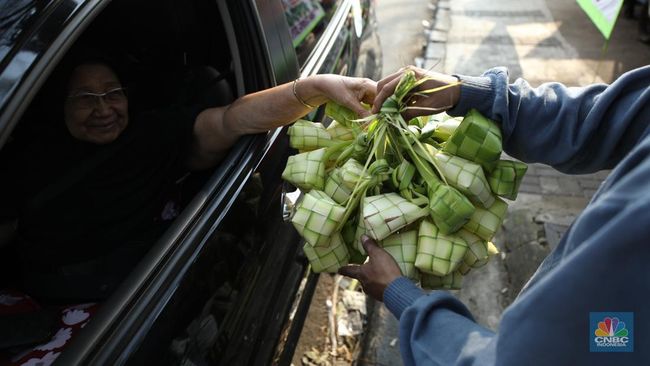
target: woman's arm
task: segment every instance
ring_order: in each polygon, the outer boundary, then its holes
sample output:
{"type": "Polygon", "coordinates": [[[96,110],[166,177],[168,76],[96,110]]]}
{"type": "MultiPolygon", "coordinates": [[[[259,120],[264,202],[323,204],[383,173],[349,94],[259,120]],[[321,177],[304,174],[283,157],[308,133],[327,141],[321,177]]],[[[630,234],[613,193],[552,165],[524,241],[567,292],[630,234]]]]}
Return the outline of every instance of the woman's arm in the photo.
{"type": "Polygon", "coordinates": [[[241,97],[231,104],[225,107],[206,109],[198,115],[194,128],[194,140],[189,166],[194,169],[205,169],[213,166],[221,160],[226,152],[241,136],[266,132],[272,129],[291,123],[310,112],[311,108],[303,104],[298,98],[310,105],[316,107],[331,100],[347,107],[363,116],[370,113],[363,108],[361,102],[372,103],[376,89],[376,83],[368,79],[347,77],[336,75],[315,75],[298,81],[295,86],[298,99],[294,93],[292,82],[241,97]]]}

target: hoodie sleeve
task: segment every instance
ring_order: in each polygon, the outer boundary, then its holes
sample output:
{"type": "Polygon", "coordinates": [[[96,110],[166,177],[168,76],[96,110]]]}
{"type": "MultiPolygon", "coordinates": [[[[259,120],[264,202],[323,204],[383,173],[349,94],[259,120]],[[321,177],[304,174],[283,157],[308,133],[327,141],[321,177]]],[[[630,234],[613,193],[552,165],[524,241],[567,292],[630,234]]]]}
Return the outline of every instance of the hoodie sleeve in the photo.
{"type": "Polygon", "coordinates": [[[459,364],[488,365],[494,364],[495,346],[495,333],[476,323],[468,309],[452,295],[445,291],[436,291],[426,294],[406,278],[400,277],[391,283],[384,293],[384,302],[387,307],[399,321],[400,352],[405,365],[455,365],[459,364]]]}
{"type": "Polygon", "coordinates": [[[448,113],[460,117],[473,108],[501,124],[505,152],[525,162],[537,162],[546,164],[566,173],[582,174],[611,168],[622,159],[647,131],[650,119],[650,67],[643,67],[624,74],[611,85],[595,84],[584,87],[567,87],[559,83],[547,83],[534,88],[521,78],[509,85],[507,69],[503,68],[494,68],[477,77],[457,75],[462,83],[459,103],[448,113]]]}

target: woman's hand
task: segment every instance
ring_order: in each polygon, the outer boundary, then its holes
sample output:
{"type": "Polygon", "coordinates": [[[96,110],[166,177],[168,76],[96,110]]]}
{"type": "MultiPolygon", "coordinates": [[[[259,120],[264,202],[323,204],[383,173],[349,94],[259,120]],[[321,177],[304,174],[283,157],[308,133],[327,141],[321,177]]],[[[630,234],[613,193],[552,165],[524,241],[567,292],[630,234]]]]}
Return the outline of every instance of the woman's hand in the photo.
{"type": "Polygon", "coordinates": [[[356,113],[361,117],[365,117],[371,113],[360,103],[372,104],[375,98],[377,87],[377,83],[371,79],[349,77],[331,74],[319,74],[298,81],[296,87],[296,91],[299,97],[309,104],[316,106],[327,102],[331,100],[350,109],[356,113]]]}
{"type": "Polygon", "coordinates": [[[418,116],[435,114],[450,109],[457,104],[460,94],[460,86],[456,77],[422,69],[414,66],[407,66],[379,81],[377,85],[377,91],[372,110],[373,113],[378,113],[385,100],[393,94],[402,76],[406,71],[411,70],[415,72],[415,75],[418,80],[424,77],[431,78],[419,86],[413,91],[421,91],[451,85],[451,87],[422,96],[415,95],[410,99],[409,106],[419,107],[428,109],[407,109],[402,115],[406,121],[418,116]]]}
{"type": "Polygon", "coordinates": [[[375,97],[377,83],[369,79],[324,74],[311,76],[296,82],[294,94],[292,82],[243,96],[228,106],[206,109],[200,113],[194,126],[194,142],[189,164],[192,169],[204,169],[214,166],[224,155],[227,150],[243,135],[261,133],[293,122],[309,113],[311,109],[300,102],[296,97],[314,107],[331,100],[352,110],[362,117],[370,114],[361,103],[372,104],[375,97]]]}
{"type": "Polygon", "coordinates": [[[369,260],[362,265],[348,265],[340,268],[338,272],[339,274],[354,278],[360,281],[365,293],[379,301],[383,301],[383,297],[384,291],[388,285],[396,279],[401,276],[401,271],[395,259],[386,251],[377,245],[375,241],[364,234],[361,238],[363,247],[369,255],[369,260]]]}

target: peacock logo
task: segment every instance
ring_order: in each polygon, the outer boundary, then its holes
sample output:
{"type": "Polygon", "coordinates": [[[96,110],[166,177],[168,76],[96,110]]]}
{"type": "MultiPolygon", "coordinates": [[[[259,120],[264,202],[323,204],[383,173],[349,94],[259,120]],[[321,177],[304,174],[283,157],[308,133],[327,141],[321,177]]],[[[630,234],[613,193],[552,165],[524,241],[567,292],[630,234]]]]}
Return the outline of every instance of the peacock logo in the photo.
{"type": "Polygon", "coordinates": [[[632,312],[591,312],[590,315],[590,352],[633,352],[633,332],[634,318],[632,312]]]}
{"type": "Polygon", "coordinates": [[[625,322],[621,321],[616,317],[611,318],[609,317],[605,317],[604,320],[598,323],[598,327],[594,332],[596,337],[628,337],[628,331],[626,328],[625,322]]]}

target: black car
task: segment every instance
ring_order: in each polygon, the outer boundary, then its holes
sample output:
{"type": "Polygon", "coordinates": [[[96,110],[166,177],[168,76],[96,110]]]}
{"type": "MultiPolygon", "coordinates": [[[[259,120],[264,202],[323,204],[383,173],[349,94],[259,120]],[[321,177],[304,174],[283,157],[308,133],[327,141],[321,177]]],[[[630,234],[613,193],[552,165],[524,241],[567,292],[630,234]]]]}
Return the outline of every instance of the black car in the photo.
{"type": "MultiPolygon", "coordinates": [[[[183,192],[187,198],[183,210],[127,277],[102,305],[95,316],[55,362],[66,365],[163,364],[204,365],[289,364],[316,282],[316,276],[311,274],[295,230],[283,220],[282,206],[285,190],[280,177],[290,151],[284,128],[240,139],[216,170],[189,176],[183,192]]],[[[374,0],[38,0],[0,1],[0,147],[10,143],[35,112],[35,101],[44,95],[49,82],[56,77],[67,55],[82,47],[110,49],[128,62],[128,72],[136,81],[130,90],[138,96],[135,108],[143,111],[170,103],[189,101],[215,105],[231,103],[236,97],[316,73],[333,73],[378,78],[381,72],[381,55],[375,29],[374,0]]],[[[0,237],[0,259],[11,261],[4,250],[10,245],[0,237]]],[[[311,119],[324,119],[322,109],[310,114],[311,119]]],[[[0,178],[13,172],[2,171],[0,178]]]]}

